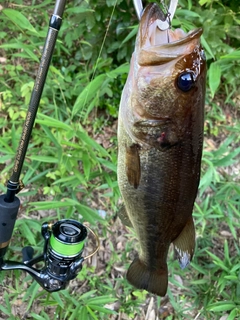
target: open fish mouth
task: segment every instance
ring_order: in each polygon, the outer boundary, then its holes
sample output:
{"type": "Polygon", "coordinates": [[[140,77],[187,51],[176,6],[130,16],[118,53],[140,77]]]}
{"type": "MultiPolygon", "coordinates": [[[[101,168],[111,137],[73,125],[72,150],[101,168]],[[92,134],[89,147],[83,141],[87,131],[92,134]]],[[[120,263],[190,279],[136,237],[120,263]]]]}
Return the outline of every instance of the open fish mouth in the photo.
{"type": "MultiPolygon", "coordinates": [[[[197,29],[186,33],[181,29],[180,28],[173,30],[169,29],[165,30],[159,30],[157,20],[150,25],[149,24],[148,33],[149,46],[161,46],[159,45],[170,47],[174,47],[179,45],[188,43],[194,39],[197,38],[197,39],[201,36],[202,32],[202,28],[197,29]]],[[[146,42],[145,45],[147,44],[146,42]]]]}
{"type": "Polygon", "coordinates": [[[146,8],[141,18],[140,25],[140,30],[138,38],[138,55],[139,53],[138,61],[139,65],[156,65],[164,63],[172,60],[184,55],[191,53],[196,45],[198,45],[200,37],[203,31],[202,28],[190,31],[186,34],[182,29],[170,30],[172,29],[162,30],[158,27],[159,20],[164,20],[165,18],[163,13],[159,7],[154,3],[146,8]]]}

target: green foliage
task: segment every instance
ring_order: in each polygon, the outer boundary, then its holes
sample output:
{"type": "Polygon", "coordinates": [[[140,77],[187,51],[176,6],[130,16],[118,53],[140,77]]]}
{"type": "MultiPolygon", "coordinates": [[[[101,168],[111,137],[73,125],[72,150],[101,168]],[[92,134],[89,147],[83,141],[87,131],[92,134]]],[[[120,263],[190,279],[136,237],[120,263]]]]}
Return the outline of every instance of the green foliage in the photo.
{"type": "Polygon", "coordinates": [[[176,28],[180,26],[187,30],[187,31],[196,27],[203,27],[204,31],[202,39],[202,43],[207,57],[209,68],[208,81],[212,99],[219,88],[220,89],[228,93],[228,99],[236,93],[239,86],[240,60],[239,41],[240,13],[239,6],[235,0],[231,1],[225,1],[205,0],[199,1],[200,7],[197,3],[197,1],[183,0],[179,1],[179,3],[182,7],[176,11],[176,17],[173,21],[173,24],[176,28]]]}
{"type": "MultiPolygon", "coordinates": [[[[3,302],[0,306],[0,316],[4,319],[21,319],[13,313],[15,306],[22,302],[26,308],[24,317],[32,319],[113,319],[116,313],[107,306],[119,302],[118,313],[124,313],[123,317],[131,319],[137,316],[149,295],[144,291],[135,290],[116,270],[126,270],[129,264],[131,251],[135,244],[133,234],[125,234],[124,248],[116,249],[118,232],[112,223],[111,217],[118,209],[119,192],[116,175],[117,145],[115,128],[109,135],[107,129],[112,128],[117,117],[121,92],[127,76],[130,60],[134,45],[138,22],[131,0],[85,1],[76,0],[67,4],[49,72],[23,170],[23,181],[27,187],[21,192],[22,209],[16,224],[13,240],[6,257],[21,261],[21,247],[32,245],[36,253],[42,253],[43,242],[40,232],[42,222],[66,217],[82,220],[99,227],[100,232],[110,251],[104,272],[96,274],[95,268],[85,264],[77,279],[87,292],[72,287],[59,293],[47,294],[28,276],[16,271],[9,273],[12,283],[4,282],[5,273],[0,273],[0,279],[4,287],[3,302]],[[102,219],[97,211],[102,208],[108,212],[107,219],[102,219]],[[95,141],[99,134],[104,136],[101,144],[95,141]],[[104,142],[108,142],[108,148],[104,147],[104,142]]],[[[239,236],[240,223],[239,149],[239,116],[240,54],[239,35],[240,13],[237,1],[195,0],[179,0],[179,5],[173,21],[173,27],[180,27],[187,31],[197,27],[204,27],[202,42],[207,57],[208,71],[205,136],[200,189],[194,212],[197,236],[197,247],[192,267],[182,272],[176,262],[169,261],[169,300],[174,311],[167,319],[191,319],[201,317],[205,319],[219,319],[224,314],[230,320],[240,318],[239,297],[240,293],[239,236]]],[[[0,39],[0,109],[1,191],[5,193],[5,182],[9,177],[31,94],[44,40],[48,29],[49,13],[53,8],[50,0],[29,2],[18,0],[2,3],[0,39]]],[[[158,299],[158,305],[165,302],[158,299]]]]}

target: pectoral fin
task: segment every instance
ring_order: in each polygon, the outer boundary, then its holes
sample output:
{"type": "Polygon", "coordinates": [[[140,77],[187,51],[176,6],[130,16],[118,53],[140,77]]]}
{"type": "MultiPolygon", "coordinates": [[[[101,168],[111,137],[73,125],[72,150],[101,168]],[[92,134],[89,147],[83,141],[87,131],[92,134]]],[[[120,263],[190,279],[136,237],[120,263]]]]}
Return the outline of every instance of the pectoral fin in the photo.
{"type": "Polygon", "coordinates": [[[126,174],[130,185],[134,186],[135,189],[137,189],[139,185],[141,174],[140,162],[139,151],[139,146],[136,144],[134,144],[126,148],[126,160],[125,165],[126,163],[126,174]]]}
{"type": "Polygon", "coordinates": [[[176,253],[179,261],[180,267],[183,269],[189,264],[192,258],[194,252],[195,244],[195,231],[193,219],[191,216],[184,228],[180,234],[173,242],[175,250],[176,253]]]}
{"type": "Polygon", "coordinates": [[[118,212],[118,216],[124,225],[128,227],[132,227],[132,224],[129,218],[126,210],[125,205],[121,205],[123,206],[120,208],[118,212]]]}

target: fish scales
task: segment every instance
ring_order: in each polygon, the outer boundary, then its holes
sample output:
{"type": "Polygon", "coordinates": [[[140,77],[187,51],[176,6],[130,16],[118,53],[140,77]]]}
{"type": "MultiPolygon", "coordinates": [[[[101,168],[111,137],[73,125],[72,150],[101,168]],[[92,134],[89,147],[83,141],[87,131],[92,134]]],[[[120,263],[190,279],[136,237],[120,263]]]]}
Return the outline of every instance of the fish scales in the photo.
{"type": "Polygon", "coordinates": [[[162,296],[166,294],[168,282],[167,257],[170,244],[173,243],[182,269],[190,262],[194,251],[195,241],[195,234],[192,213],[199,183],[203,138],[203,121],[206,71],[204,54],[200,44],[201,28],[186,34],[182,30],[170,31],[160,31],[156,26],[156,19],[162,19],[163,13],[156,4],[152,3],[146,7],[141,19],[135,49],[131,61],[129,74],[122,95],[119,113],[118,136],[118,182],[124,205],[121,214],[127,225],[134,227],[140,246],[140,252],[128,269],[127,276],[128,281],[136,287],[162,296]]]}

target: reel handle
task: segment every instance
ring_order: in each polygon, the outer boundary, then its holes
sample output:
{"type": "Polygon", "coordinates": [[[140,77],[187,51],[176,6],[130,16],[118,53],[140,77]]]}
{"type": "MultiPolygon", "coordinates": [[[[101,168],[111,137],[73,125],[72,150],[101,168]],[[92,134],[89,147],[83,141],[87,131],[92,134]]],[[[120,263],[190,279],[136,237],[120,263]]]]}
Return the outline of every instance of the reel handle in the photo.
{"type": "Polygon", "coordinates": [[[22,259],[23,263],[28,264],[28,262],[32,260],[33,259],[34,251],[32,247],[31,246],[27,246],[23,248],[22,251],[22,259]]]}

